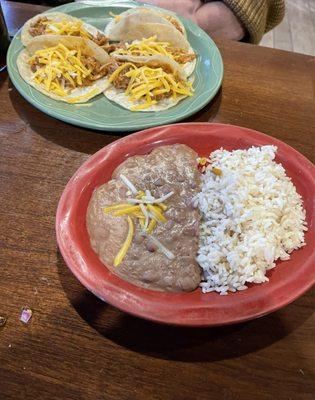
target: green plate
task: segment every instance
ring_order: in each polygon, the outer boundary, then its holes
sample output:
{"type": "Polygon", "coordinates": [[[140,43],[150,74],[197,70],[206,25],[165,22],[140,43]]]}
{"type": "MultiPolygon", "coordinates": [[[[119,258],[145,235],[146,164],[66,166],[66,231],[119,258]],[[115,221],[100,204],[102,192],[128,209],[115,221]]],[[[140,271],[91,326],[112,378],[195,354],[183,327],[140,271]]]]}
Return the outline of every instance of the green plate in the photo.
{"type": "MultiPolygon", "coordinates": [[[[114,131],[134,131],[158,125],[167,124],[184,119],[200,110],[214,97],[220,87],[223,75],[223,64],[219,50],[209,36],[195,24],[185,19],[180,18],[186,28],[188,39],[192,47],[198,55],[196,67],[194,74],[195,78],[194,84],[195,92],[194,96],[185,99],[170,109],[159,112],[131,112],[111,102],[102,94],[90,101],[91,106],[85,107],[56,101],[42,94],[28,84],[20,77],[16,64],[17,56],[23,47],[20,40],[20,31],[16,34],[9,48],[7,56],[7,68],[12,82],[21,95],[34,106],[50,116],[72,124],[92,129],[114,131]]],[[[103,30],[111,17],[109,13],[119,14],[129,8],[142,5],[134,1],[107,1],[101,5],[93,6],[80,3],[71,3],[55,8],[49,11],[56,10],[73,15],[103,30]]]]}

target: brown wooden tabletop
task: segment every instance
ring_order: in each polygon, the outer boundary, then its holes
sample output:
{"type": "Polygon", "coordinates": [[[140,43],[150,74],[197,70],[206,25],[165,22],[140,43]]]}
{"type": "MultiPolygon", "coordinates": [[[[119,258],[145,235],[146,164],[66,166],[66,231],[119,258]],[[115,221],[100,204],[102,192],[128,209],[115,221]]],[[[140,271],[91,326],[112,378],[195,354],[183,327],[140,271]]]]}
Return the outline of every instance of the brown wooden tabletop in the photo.
{"type": "MultiPolygon", "coordinates": [[[[242,324],[212,329],[190,329],[162,326],[127,315],[94,297],[70,273],[56,246],[54,225],[57,203],[66,183],[79,166],[92,154],[121,135],[89,131],[60,122],[45,115],[26,102],[12,86],[6,73],[0,73],[0,222],[0,315],[7,318],[6,324],[0,328],[0,400],[39,399],[43,400],[156,399],[166,400],[181,399],[281,399],[315,399],[315,320],[313,314],[315,291],[311,290],[292,304],[268,316],[242,324]],[[22,307],[27,305],[34,311],[30,324],[23,325],[19,320],[22,307]]],[[[314,161],[315,157],[315,103],[314,98],[315,58],[251,45],[217,40],[224,61],[225,72],[222,90],[210,104],[189,121],[212,121],[235,124],[256,129],[283,140],[314,161]]],[[[22,24],[24,20],[42,9],[38,6],[7,3],[4,8],[11,31],[22,24]]]]}

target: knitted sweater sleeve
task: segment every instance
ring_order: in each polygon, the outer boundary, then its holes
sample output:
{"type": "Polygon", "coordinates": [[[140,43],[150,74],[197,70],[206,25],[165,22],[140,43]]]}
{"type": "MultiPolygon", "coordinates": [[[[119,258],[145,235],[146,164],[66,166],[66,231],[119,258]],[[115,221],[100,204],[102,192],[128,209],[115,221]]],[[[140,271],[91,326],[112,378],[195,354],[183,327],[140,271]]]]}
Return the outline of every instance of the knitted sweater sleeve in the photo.
{"type": "Polygon", "coordinates": [[[284,0],[222,0],[235,14],[247,30],[249,34],[249,42],[258,44],[264,34],[280,23],[284,16],[285,10],[285,5],[284,0]]]}

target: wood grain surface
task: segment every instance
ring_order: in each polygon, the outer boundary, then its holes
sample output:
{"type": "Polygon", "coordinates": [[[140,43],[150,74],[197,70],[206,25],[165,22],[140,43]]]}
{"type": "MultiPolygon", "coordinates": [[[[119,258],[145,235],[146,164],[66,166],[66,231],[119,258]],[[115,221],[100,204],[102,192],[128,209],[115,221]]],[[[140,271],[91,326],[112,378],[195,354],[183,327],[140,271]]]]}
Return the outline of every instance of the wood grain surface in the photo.
{"type": "MultiPolygon", "coordinates": [[[[247,400],[258,399],[313,400],[315,396],[315,320],[313,315],[315,292],[311,290],[292,304],[268,316],[242,324],[212,329],[186,329],[157,325],[125,314],[94,297],[70,274],[56,246],[54,225],[57,203],[66,183],[79,166],[92,154],[120,136],[81,129],[50,118],[28,104],[11,85],[6,72],[0,75],[0,249],[0,315],[7,318],[6,325],[0,328],[0,400],[36,399],[45,400],[75,400],[128,399],[145,400],[202,399],[247,400]],[[21,308],[27,305],[33,310],[33,317],[28,325],[23,325],[19,320],[21,308]]],[[[209,106],[189,120],[196,121],[212,121],[235,124],[256,129],[283,140],[314,161],[315,157],[314,130],[315,125],[314,96],[315,58],[261,47],[218,40],[217,43],[223,56],[225,71],[222,89],[209,106]]],[[[21,24],[23,12],[15,5],[13,18],[21,24]]]]}

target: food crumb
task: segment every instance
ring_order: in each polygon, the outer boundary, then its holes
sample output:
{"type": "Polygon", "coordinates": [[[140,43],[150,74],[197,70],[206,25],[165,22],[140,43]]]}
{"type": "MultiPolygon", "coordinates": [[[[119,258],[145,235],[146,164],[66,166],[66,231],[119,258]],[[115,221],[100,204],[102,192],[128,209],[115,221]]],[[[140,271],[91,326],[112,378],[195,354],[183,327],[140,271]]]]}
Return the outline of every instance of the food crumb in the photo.
{"type": "Polygon", "coordinates": [[[220,176],[222,175],[222,170],[218,168],[214,167],[213,166],[212,171],[215,175],[220,176]]]}
{"type": "Polygon", "coordinates": [[[0,327],[2,327],[6,324],[7,318],[2,316],[0,316],[0,327]]]}
{"type": "Polygon", "coordinates": [[[11,348],[12,346],[12,344],[9,344],[8,347],[11,348]]]}
{"type": "Polygon", "coordinates": [[[305,374],[303,370],[304,369],[299,369],[299,370],[302,375],[306,375],[305,374]]]}
{"type": "Polygon", "coordinates": [[[22,312],[20,317],[20,321],[26,324],[29,322],[32,317],[33,312],[32,311],[29,307],[25,306],[24,308],[23,306],[22,312]]]}

